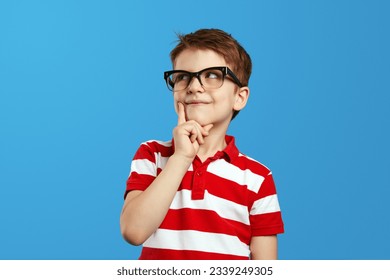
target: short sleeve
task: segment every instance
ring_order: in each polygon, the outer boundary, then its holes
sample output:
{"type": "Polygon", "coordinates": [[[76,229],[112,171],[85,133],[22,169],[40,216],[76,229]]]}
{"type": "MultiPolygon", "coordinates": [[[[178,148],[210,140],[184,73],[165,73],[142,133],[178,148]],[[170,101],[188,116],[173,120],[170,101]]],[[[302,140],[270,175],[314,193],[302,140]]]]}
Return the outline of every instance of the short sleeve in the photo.
{"type": "Polygon", "coordinates": [[[252,236],[262,236],[279,234],[284,232],[284,226],[278,199],[272,173],[270,172],[264,179],[257,193],[253,195],[252,200],[252,204],[250,210],[250,222],[251,226],[252,236]]]}
{"type": "Polygon", "coordinates": [[[126,187],[125,196],[126,198],[127,193],[133,190],[139,190],[144,191],[153,181],[156,178],[157,174],[156,162],[155,155],[151,148],[147,143],[143,143],[139,148],[135,154],[133,159],[131,163],[130,173],[126,183],[126,187]]]}

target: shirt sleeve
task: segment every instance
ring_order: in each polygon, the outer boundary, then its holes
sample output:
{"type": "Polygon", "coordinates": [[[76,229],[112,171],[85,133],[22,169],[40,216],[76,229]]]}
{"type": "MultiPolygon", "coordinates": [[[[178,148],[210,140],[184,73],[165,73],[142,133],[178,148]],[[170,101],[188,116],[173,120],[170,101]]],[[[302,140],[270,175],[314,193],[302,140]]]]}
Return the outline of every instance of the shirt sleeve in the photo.
{"type": "Polygon", "coordinates": [[[264,179],[262,183],[258,192],[254,195],[252,199],[253,203],[250,209],[250,221],[252,233],[252,236],[262,236],[279,234],[284,232],[284,227],[277,195],[272,173],[270,172],[264,179]]]}
{"type": "Polygon", "coordinates": [[[148,143],[143,143],[139,148],[134,156],[131,164],[130,173],[126,183],[126,189],[124,197],[126,197],[127,193],[133,190],[139,190],[144,191],[153,181],[157,175],[156,161],[155,154],[152,150],[148,143]]]}

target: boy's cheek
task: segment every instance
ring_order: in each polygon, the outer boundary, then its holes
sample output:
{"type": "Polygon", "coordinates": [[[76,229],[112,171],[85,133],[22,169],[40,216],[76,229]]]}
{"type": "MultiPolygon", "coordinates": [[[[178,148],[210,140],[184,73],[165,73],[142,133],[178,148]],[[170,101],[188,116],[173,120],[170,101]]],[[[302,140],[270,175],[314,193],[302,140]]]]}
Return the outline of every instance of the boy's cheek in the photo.
{"type": "Polygon", "coordinates": [[[176,112],[177,115],[178,111],[178,102],[180,102],[184,104],[184,100],[183,98],[179,98],[175,93],[174,95],[173,102],[175,112],[176,112]]]}

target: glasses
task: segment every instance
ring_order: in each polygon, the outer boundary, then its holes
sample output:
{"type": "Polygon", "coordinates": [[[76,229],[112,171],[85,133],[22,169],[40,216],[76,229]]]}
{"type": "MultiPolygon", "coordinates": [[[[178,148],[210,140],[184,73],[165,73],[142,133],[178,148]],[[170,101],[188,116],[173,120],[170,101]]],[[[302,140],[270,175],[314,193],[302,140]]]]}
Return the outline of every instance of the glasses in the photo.
{"type": "Polygon", "coordinates": [[[172,91],[178,91],[183,90],[187,88],[194,77],[196,77],[204,89],[215,89],[219,88],[223,85],[225,77],[229,75],[234,83],[235,83],[240,87],[242,87],[242,84],[236,76],[228,67],[221,66],[219,67],[212,67],[204,69],[198,72],[190,72],[182,70],[173,70],[164,72],[164,78],[166,82],[168,89],[172,91]]]}

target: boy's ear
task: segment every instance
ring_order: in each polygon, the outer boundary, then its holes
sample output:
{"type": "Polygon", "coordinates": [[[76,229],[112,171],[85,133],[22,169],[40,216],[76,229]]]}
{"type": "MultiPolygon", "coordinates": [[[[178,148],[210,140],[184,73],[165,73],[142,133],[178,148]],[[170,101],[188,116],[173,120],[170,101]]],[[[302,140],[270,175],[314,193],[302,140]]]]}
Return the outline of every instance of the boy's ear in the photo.
{"type": "Polygon", "coordinates": [[[236,111],[239,111],[245,107],[249,97],[250,91],[249,87],[245,86],[246,87],[241,87],[236,94],[236,98],[233,109],[236,111]]]}

